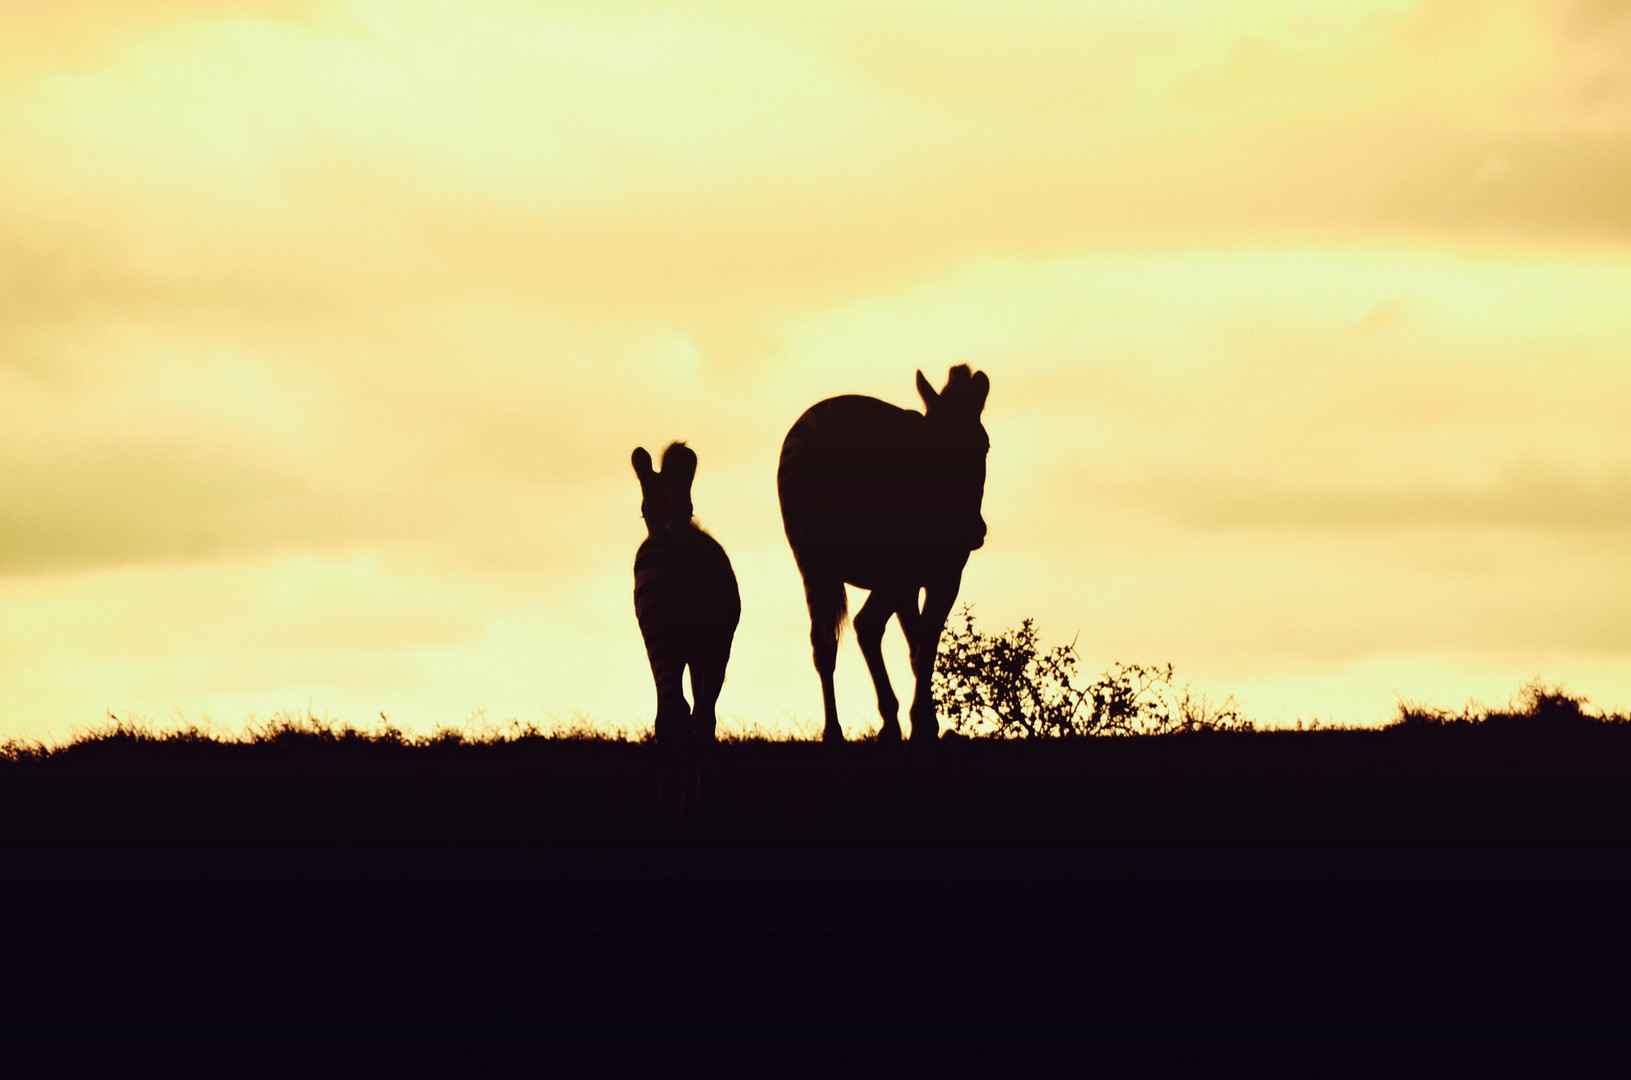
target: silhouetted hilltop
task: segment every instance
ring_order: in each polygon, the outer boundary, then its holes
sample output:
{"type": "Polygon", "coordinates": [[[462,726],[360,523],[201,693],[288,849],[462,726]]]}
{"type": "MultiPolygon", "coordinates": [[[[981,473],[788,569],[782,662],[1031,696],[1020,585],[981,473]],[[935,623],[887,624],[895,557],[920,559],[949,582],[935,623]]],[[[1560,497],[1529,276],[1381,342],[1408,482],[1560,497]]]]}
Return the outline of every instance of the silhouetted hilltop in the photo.
{"type": "Polygon", "coordinates": [[[457,732],[415,738],[387,725],[371,730],[288,716],[234,738],[195,729],[167,732],[116,722],[54,749],[13,744],[0,761],[0,798],[13,844],[58,843],[438,844],[927,842],[932,843],[1377,843],[1617,841],[1631,828],[1631,725],[1624,716],[1595,713],[1580,699],[1536,685],[1509,709],[1448,714],[1405,703],[1396,722],[1382,729],[1204,730],[1165,735],[1002,739],[947,737],[931,748],[748,739],[721,742],[711,753],[703,805],[684,817],[658,804],[656,744],[578,731],[555,735],[519,728],[474,736],[457,732]]]}
{"type": "Polygon", "coordinates": [[[658,807],[655,744],[524,732],[426,738],[285,719],[238,739],[112,726],[52,751],[13,746],[0,765],[0,942],[9,970],[0,1030],[10,1038],[470,1041],[973,1041],[1598,1040],[1620,1030],[1630,943],[1631,726],[1537,696],[1527,712],[1425,723],[1413,705],[1387,730],[1204,731],[1162,736],[942,740],[932,747],[743,740],[714,748],[700,807],[658,807]]]}

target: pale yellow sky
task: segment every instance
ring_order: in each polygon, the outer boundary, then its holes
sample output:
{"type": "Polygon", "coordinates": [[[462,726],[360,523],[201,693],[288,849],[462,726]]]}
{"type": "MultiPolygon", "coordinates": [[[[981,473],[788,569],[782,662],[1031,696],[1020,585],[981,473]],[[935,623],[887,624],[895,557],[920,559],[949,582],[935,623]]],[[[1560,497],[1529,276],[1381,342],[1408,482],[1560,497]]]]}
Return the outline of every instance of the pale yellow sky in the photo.
{"type": "MultiPolygon", "coordinates": [[[[112,711],[234,725],[286,709],[415,726],[586,715],[612,727],[649,725],[653,696],[629,596],[641,524],[629,450],[684,437],[700,454],[696,509],[736,562],[745,613],[720,710],[727,724],[813,732],[819,708],[799,581],[780,529],[773,474],[781,436],[806,405],[845,391],[913,405],[912,374],[969,362],[991,375],[988,545],[973,557],[962,593],[991,629],[1036,616],[1048,641],[1076,639],[1086,667],[1173,661],[1182,679],[1267,721],[1381,722],[1399,695],[1449,705],[1504,698],[1534,674],[1562,681],[1604,705],[1631,705],[1631,9],[1619,2],[895,3],[788,4],[354,0],[9,0],[0,38],[0,736],[65,737],[112,711]]],[[[848,643],[840,658],[840,711],[853,734],[877,724],[863,665],[848,643]]]]}

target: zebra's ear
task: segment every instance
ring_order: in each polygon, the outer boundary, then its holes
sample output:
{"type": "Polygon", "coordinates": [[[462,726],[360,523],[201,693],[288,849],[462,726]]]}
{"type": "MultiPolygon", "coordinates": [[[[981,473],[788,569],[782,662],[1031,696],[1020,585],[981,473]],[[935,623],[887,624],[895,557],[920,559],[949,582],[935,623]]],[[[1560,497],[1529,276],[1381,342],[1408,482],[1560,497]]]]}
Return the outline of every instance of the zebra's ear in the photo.
{"type": "Polygon", "coordinates": [[[939,396],[919,369],[916,374],[916,387],[927,411],[933,408],[939,396]]]}
{"type": "Polygon", "coordinates": [[[634,469],[643,486],[655,475],[650,454],[642,447],[634,449],[631,460],[634,469]]]}
{"type": "Polygon", "coordinates": [[[982,411],[989,393],[990,383],[988,376],[983,372],[976,372],[972,379],[974,412],[977,414],[982,411]]]}

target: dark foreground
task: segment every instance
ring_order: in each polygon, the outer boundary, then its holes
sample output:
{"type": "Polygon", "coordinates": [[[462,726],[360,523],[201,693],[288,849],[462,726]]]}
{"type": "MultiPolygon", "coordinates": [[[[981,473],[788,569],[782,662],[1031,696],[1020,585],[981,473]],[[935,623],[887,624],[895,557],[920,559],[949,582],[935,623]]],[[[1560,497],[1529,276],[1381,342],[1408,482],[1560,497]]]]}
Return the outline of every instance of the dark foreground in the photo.
{"type": "Polygon", "coordinates": [[[1386,732],[1223,735],[1042,744],[943,743],[929,756],[868,745],[740,744],[717,748],[705,805],[684,819],[654,806],[656,763],[650,746],[545,739],[486,746],[115,744],[1,766],[0,1034],[19,1040],[764,1041],[1625,1041],[1631,985],[1631,733],[1615,730],[1563,738],[1386,732]]]}

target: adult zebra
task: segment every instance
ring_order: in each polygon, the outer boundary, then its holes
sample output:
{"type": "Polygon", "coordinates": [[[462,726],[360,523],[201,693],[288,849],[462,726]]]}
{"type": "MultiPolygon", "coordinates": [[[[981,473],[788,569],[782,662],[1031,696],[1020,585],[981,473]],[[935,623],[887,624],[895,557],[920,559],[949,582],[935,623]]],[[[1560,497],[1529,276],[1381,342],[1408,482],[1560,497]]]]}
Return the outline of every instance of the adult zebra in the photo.
{"type": "Polygon", "coordinates": [[[662,759],[659,801],[672,776],[679,787],[679,805],[700,795],[701,755],[715,739],[717,705],[741,608],[737,582],[724,548],[694,521],[691,488],[697,468],[697,454],[683,443],[675,442],[663,452],[661,472],[654,470],[650,454],[642,447],[633,452],[632,463],[642,488],[641,512],[649,533],[638,549],[634,565],[634,605],[659,698],[654,730],[662,759]],[[682,678],[689,667],[694,706],[686,703],[682,678]]]}
{"type": "Polygon", "coordinates": [[[915,380],[925,408],[922,414],[857,394],[835,397],[814,405],[793,425],[783,444],[778,471],[778,488],[785,530],[805,586],[815,666],[822,684],[826,741],[843,741],[832,687],[837,644],[846,609],[845,583],[871,591],[854,620],[856,635],[877,692],[883,742],[900,740],[899,702],[889,682],[880,644],[890,617],[898,617],[907,640],[915,686],[910,712],[913,742],[932,742],[939,734],[932,694],[932,673],[940,637],[971,551],[983,545],[986,529],[981,513],[989,439],[979,419],[989,392],[988,376],[961,365],[951,368],[945,388],[937,394],[919,370],[915,380]]]}

